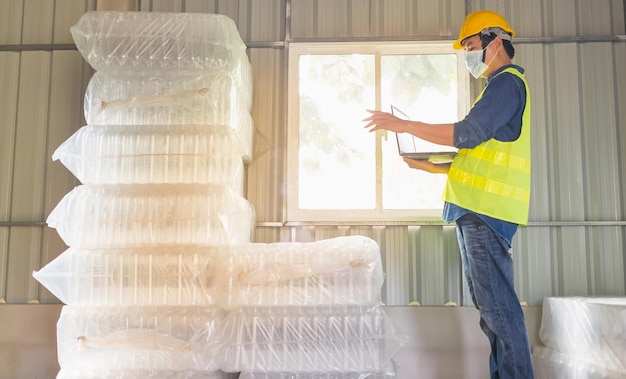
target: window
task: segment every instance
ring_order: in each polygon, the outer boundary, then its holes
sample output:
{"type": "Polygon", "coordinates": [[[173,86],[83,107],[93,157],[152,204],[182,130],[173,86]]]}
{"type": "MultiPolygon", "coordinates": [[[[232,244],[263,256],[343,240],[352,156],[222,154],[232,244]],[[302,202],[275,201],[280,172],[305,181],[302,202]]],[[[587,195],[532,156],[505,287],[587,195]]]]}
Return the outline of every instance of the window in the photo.
{"type": "Polygon", "coordinates": [[[289,44],[289,69],[287,222],[427,222],[440,221],[442,202],[440,198],[446,176],[430,174],[409,168],[398,155],[395,134],[383,131],[372,133],[363,128],[368,109],[390,110],[392,104],[400,108],[413,119],[436,123],[455,122],[464,116],[468,108],[469,81],[464,66],[462,53],[451,49],[451,42],[441,43],[348,44],[339,43],[289,44]]]}

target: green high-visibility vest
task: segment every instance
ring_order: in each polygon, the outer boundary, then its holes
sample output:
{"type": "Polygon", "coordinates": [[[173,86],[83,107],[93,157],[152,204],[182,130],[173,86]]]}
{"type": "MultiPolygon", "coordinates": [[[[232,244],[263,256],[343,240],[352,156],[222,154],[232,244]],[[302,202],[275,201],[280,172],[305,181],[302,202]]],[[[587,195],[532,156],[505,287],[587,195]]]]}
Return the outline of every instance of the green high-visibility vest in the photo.
{"type": "MultiPolygon", "coordinates": [[[[471,149],[459,149],[451,165],[443,195],[444,200],[474,212],[521,225],[527,225],[530,200],[531,172],[530,124],[530,114],[531,106],[528,85],[523,75],[517,70],[513,68],[507,68],[497,75],[508,73],[518,76],[523,82],[526,89],[526,104],[523,112],[521,134],[517,140],[510,142],[503,142],[492,138],[471,149]]],[[[484,89],[475,101],[479,101],[483,94],[484,89]]]]}

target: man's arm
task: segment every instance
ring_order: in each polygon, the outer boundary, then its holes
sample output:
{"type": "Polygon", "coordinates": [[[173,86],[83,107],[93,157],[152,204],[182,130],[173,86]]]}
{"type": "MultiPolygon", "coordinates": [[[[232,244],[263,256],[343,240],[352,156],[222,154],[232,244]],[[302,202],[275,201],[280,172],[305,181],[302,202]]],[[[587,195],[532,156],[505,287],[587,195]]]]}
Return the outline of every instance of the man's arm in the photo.
{"type": "Polygon", "coordinates": [[[415,121],[403,120],[387,112],[368,110],[372,115],[362,121],[368,122],[365,126],[371,132],[378,130],[386,130],[398,133],[408,133],[413,135],[418,138],[437,144],[449,146],[454,146],[454,124],[431,124],[415,121]]]}

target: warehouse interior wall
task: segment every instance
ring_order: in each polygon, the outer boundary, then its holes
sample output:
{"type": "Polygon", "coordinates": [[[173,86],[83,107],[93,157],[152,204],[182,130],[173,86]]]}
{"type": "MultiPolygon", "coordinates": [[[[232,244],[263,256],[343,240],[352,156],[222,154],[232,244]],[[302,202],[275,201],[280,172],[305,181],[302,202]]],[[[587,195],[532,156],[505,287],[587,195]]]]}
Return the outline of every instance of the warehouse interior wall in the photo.
{"type": "MultiPolygon", "coordinates": [[[[50,158],[55,149],[84,124],[83,95],[93,71],[77,51],[68,29],[87,11],[125,5],[141,12],[193,12],[225,14],[234,20],[248,48],[247,52],[253,68],[255,143],[254,157],[246,167],[246,198],[255,206],[257,221],[255,242],[310,241],[346,235],[365,235],[379,242],[386,278],[382,297],[386,305],[400,307],[416,300],[425,306],[441,306],[450,300],[462,305],[464,294],[454,226],[425,224],[342,224],[290,224],[285,215],[287,80],[287,57],[290,42],[389,40],[454,40],[467,11],[491,9],[503,14],[517,31],[515,63],[524,67],[532,94],[532,160],[533,182],[529,225],[520,229],[513,242],[516,288],[521,300],[537,308],[546,296],[624,296],[626,291],[626,219],[626,73],[625,0],[529,0],[521,2],[490,0],[152,0],[110,2],[90,0],[0,0],[0,235],[0,299],[9,306],[30,303],[59,304],[58,300],[32,278],[32,274],[68,248],[44,220],[64,195],[79,183],[60,163],[50,158]]],[[[478,81],[471,89],[476,96],[482,84],[478,81]]]]}
{"type": "MultiPolygon", "coordinates": [[[[475,1],[443,0],[438,2],[407,0],[330,1],[290,0],[238,1],[92,1],[59,0],[42,3],[34,0],[0,1],[0,84],[4,90],[0,106],[0,295],[7,303],[59,302],[30,276],[66,249],[56,232],[45,224],[47,216],[65,194],[79,183],[65,167],[50,158],[55,149],[85,123],[82,108],[84,91],[93,72],[76,49],[68,29],[87,11],[117,3],[145,12],[201,12],[226,14],[236,22],[253,68],[254,157],[246,167],[246,197],[255,207],[257,224],[253,239],[258,242],[296,241],[305,242],[345,235],[365,235],[379,242],[386,276],[383,298],[386,305],[403,306],[415,300],[426,306],[441,306],[450,300],[463,305],[463,288],[454,226],[423,224],[344,224],[292,224],[286,219],[284,191],[286,176],[287,51],[290,42],[389,40],[453,40],[468,10],[493,9],[505,15],[517,31],[515,62],[525,68],[532,93],[533,184],[529,226],[520,228],[513,242],[516,287],[521,300],[538,307],[544,297],[573,295],[624,296],[626,278],[624,252],[626,197],[626,154],[622,148],[626,141],[626,45],[624,35],[624,1],[616,0],[590,2],[533,0],[521,4],[499,1],[475,1]]],[[[482,84],[476,81],[472,91],[476,94],[482,84]]]]}

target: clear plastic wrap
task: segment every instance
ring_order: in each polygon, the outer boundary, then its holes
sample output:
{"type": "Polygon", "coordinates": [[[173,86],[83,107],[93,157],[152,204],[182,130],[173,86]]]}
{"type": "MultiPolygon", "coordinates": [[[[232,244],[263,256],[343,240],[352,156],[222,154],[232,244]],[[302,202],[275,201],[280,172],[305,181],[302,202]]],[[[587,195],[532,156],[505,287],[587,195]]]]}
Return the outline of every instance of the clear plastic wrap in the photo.
{"type": "Polygon", "coordinates": [[[228,125],[233,118],[230,114],[240,111],[249,111],[251,107],[252,91],[250,64],[247,58],[241,60],[240,69],[231,71],[185,70],[137,70],[131,71],[118,68],[111,68],[97,71],[91,78],[85,93],[84,106],[85,116],[88,124],[127,123],[155,123],[174,124],[178,123],[199,124],[215,123],[228,125]]]}
{"type": "Polygon", "coordinates": [[[195,125],[223,125],[232,128],[241,142],[247,156],[251,155],[254,128],[252,117],[247,106],[241,99],[230,75],[205,72],[194,72],[184,71],[168,72],[109,70],[97,71],[91,78],[84,97],[85,118],[89,125],[176,125],[180,124],[195,125]]]}
{"type": "Polygon", "coordinates": [[[533,347],[532,355],[535,372],[536,377],[542,379],[622,379],[626,377],[626,372],[617,372],[608,370],[556,351],[540,346],[533,347]]]}
{"type": "Polygon", "coordinates": [[[345,306],[319,307],[253,307],[241,308],[228,314],[224,321],[221,334],[223,359],[222,370],[228,372],[246,371],[251,372],[294,372],[303,373],[312,372],[347,371],[372,372],[384,370],[391,358],[405,343],[406,337],[398,332],[381,306],[345,306]]]}
{"type": "Polygon", "coordinates": [[[619,298],[585,297],[546,297],[543,302],[542,319],[539,336],[546,347],[563,354],[572,359],[591,364],[598,367],[623,373],[626,377],[626,297],[619,298]]]}
{"type": "Polygon", "coordinates": [[[307,243],[249,243],[225,246],[208,246],[180,245],[115,249],[79,249],[72,246],[40,270],[33,273],[34,277],[65,304],[76,305],[212,305],[219,303],[225,310],[244,306],[379,305],[383,278],[379,249],[375,241],[363,236],[348,236],[307,243]]]}
{"type": "Polygon", "coordinates": [[[223,126],[209,125],[104,125],[100,126],[83,126],[62,144],[58,147],[52,156],[52,160],[60,160],[83,184],[175,183],[194,183],[224,185],[229,186],[239,194],[243,194],[244,170],[242,158],[244,150],[231,128],[223,126]]]}
{"type": "Polygon", "coordinates": [[[379,248],[375,240],[362,236],[347,236],[306,243],[290,242],[262,244],[238,245],[224,251],[221,260],[224,267],[219,272],[216,292],[219,304],[227,310],[243,306],[291,306],[314,305],[377,305],[380,301],[380,295],[384,279],[379,248]]]}
{"type": "Polygon", "coordinates": [[[214,290],[214,283],[219,261],[219,247],[205,246],[187,246],[175,245],[164,247],[120,249],[85,249],[69,248],[40,270],[33,273],[33,277],[43,285],[63,303],[71,305],[94,306],[166,305],[198,305],[207,306],[216,305],[214,290]]]}
{"type": "Polygon", "coordinates": [[[186,184],[120,184],[118,185],[79,185],[67,194],[52,211],[47,219],[48,226],[56,229],[58,234],[68,246],[80,248],[113,248],[181,244],[224,245],[250,242],[255,220],[254,209],[248,201],[227,187],[212,185],[186,184]]]}
{"type": "Polygon", "coordinates": [[[55,379],[147,379],[224,379],[231,378],[232,374],[225,373],[220,371],[206,372],[208,371],[200,371],[182,370],[178,371],[168,370],[104,370],[100,369],[88,370],[83,370],[61,369],[55,379]]]}
{"type": "Polygon", "coordinates": [[[215,371],[219,369],[216,358],[219,342],[217,335],[224,318],[224,312],[216,307],[88,307],[64,306],[57,323],[57,345],[58,361],[63,370],[161,370],[176,371],[180,370],[215,371]]]}
{"type": "Polygon", "coordinates": [[[99,11],[89,11],[83,15],[75,25],[70,28],[73,39],[85,60],[96,70],[114,67],[129,69],[222,69],[232,67],[245,52],[246,47],[233,20],[226,16],[217,14],[150,12],[99,11]]]}

